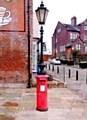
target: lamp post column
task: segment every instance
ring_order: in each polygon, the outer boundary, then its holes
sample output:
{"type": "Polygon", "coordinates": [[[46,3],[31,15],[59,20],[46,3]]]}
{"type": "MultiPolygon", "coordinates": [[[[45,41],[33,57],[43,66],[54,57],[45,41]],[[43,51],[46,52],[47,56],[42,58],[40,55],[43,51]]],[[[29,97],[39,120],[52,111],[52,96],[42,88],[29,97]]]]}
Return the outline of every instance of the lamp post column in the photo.
{"type": "Polygon", "coordinates": [[[42,25],[40,29],[41,35],[40,33],[41,37],[41,53],[40,64],[44,62],[43,59],[43,35],[44,29],[43,31],[43,27],[42,25]]]}

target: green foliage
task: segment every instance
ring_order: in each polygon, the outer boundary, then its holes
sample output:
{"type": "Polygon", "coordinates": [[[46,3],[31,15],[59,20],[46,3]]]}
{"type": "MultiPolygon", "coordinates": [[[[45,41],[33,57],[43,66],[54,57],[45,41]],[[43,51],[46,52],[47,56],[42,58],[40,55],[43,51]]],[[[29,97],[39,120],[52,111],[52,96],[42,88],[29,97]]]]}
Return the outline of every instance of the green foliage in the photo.
{"type": "Polygon", "coordinates": [[[73,50],[72,53],[73,56],[75,56],[81,51],[79,50],[73,50]]]}

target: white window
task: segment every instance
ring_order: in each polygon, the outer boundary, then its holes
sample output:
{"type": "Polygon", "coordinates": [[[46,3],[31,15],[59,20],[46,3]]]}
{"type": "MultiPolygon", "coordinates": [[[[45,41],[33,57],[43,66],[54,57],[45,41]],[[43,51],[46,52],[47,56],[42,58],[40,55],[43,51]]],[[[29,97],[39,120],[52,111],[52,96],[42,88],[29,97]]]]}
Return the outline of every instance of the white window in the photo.
{"type": "Polygon", "coordinates": [[[74,39],[74,41],[77,37],[77,34],[75,33],[71,33],[70,35],[70,39],[74,39]]]}
{"type": "Polygon", "coordinates": [[[87,52],[87,46],[85,46],[85,52],[87,52]]]}
{"type": "Polygon", "coordinates": [[[81,44],[76,44],[76,50],[81,50],[81,44]]]}
{"type": "Polygon", "coordinates": [[[57,44],[57,40],[56,38],[56,42],[57,44]]]}
{"type": "Polygon", "coordinates": [[[37,64],[37,51],[36,53],[37,49],[37,43],[35,42],[33,42],[32,47],[32,68],[33,72],[36,72],[37,70],[37,66],[36,68],[37,64]]]}
{"type": "Polygon", "coordinates": [[[84,25],[84,30],[87,30],[87,25],[84,25]]]}
{"type": "Polygon", "coordinates": [[[84,35],[84,40],[87,41],[87,35],[84,35]]]}
{"type": "Polygon", "coordinates": [[[57,39],[55,39],[55,45],[57,43],[57,39]]]}
{"type": "Polygon", "coordinates": [[[65,50],[65,45],[61,45],[60,48],[60,52],[66,51],[65,50]]]}
{"type": "Polygon", "coordinates": [[[58,28],[58,33],[60,33],[61,32],[61,28],[58,28]]]}
{"type": "Polygon", "coordinates": [[[56,52],[57,54],[57,50],[56,48],[56,52]]]}

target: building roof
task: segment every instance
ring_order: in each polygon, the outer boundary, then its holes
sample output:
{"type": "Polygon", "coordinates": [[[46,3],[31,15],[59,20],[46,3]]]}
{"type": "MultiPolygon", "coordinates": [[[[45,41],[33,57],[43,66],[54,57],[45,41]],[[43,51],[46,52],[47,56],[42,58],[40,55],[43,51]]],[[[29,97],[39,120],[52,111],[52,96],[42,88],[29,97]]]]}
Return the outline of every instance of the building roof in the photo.
{"type": "Polygon", "coordinates": [[[71,45],[79,38],[70,40],[66,46],[67,47],[73,46],[71,45]]]}
{"type": "Polygon", "coordinates": [[[81,39],[82,38],[78,36],[76,39],[73,39],[68,42],[66,46],[67,47],[73,46],[71,45],[78,39],[80,39],[83,43],[85,42],[81,39]]]}
{"type": "Polygon", "coordinates": [[[79,30],[78,26],[73,26],[69,24],[63,24],[67,29],[67,30],[80,32],[80,28],[79,30]]]}

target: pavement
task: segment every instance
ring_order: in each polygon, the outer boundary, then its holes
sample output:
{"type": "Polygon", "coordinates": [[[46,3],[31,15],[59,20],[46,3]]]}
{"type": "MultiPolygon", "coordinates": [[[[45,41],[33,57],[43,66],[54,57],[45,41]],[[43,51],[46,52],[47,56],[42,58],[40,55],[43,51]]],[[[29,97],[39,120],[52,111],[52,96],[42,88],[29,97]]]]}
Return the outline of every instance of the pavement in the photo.
{"type": "Polygon", "coordinates": [[[87,120],[87,102],[86,98],[85,100],[78,95],[77,95],[71,91],[67,88],[49,88],[47,91],[48,94],[47,95],[48,101],[47,99],[48,107],[48,111],[40,111],[36,110],[36,103],[37,105],[36,96],[36,89],[35,87],[29,88],[25,88],[27,87],[23,84],[14,84],[10,83],[12,84],[7,84],[3,86],[3,85],[0,84],[0,120],[87,120]]]}
{"type": "MultiPolygon", "coordinates": [[[[36,110],[37,105],[36,94],[36,87],[26,88],[27,85],[25,84],[17,83],[0,83],[0,120],[87,120],[87,97],[86,92],[87,88],[87,84],[84,83],[86,82],[81,81],[77,81],[71,77],[72,78],[68,78],[66,75],[67,75],[67,69],[69,68],[64,68],[66,69],[66,73],[65,78],[64,77],[61,73],[63,73],[62,69],[59,70],[61,71],[57,74],[56,72],[49,71],[47,68],[47,71],[51,73],[54,77],[61,80],[65,80],[64,82],[68,83],[67,84],[67,88],[48,88],[47,93],[47,95],[48,111],[40,111],[36,110]]],[[[61,68],[65,67],[61,65],[60,68],[61,68]]],[[[73,68],[71,70],[75,71],[73,68]]]]}
{"type": "Polygon", "coordinates": [[[50,73],[55,79],[66,83],[67,85],[67,89],[68,89],[74,93],[78,95],[79,95],[79,97],[83,98],[85,101],[87,94],[87,69],[82,69],[78,67],[80,66],[76,65],[72,66],[62,65],[55,65],[54,67],[54,71],[52,71],[52,66],[51,64],[50,69],[49,71],[49,66],[47,66],[47,69],[45,69],[47,73],[50,73]],[[76,80],[76,71],[78,71],[78,80],[76,80]],[[59,73],[57,73],[57,67],[59,67],[59,73]],[[70,71],[70,79],[69,76],[69,69],[70,71]]]}

